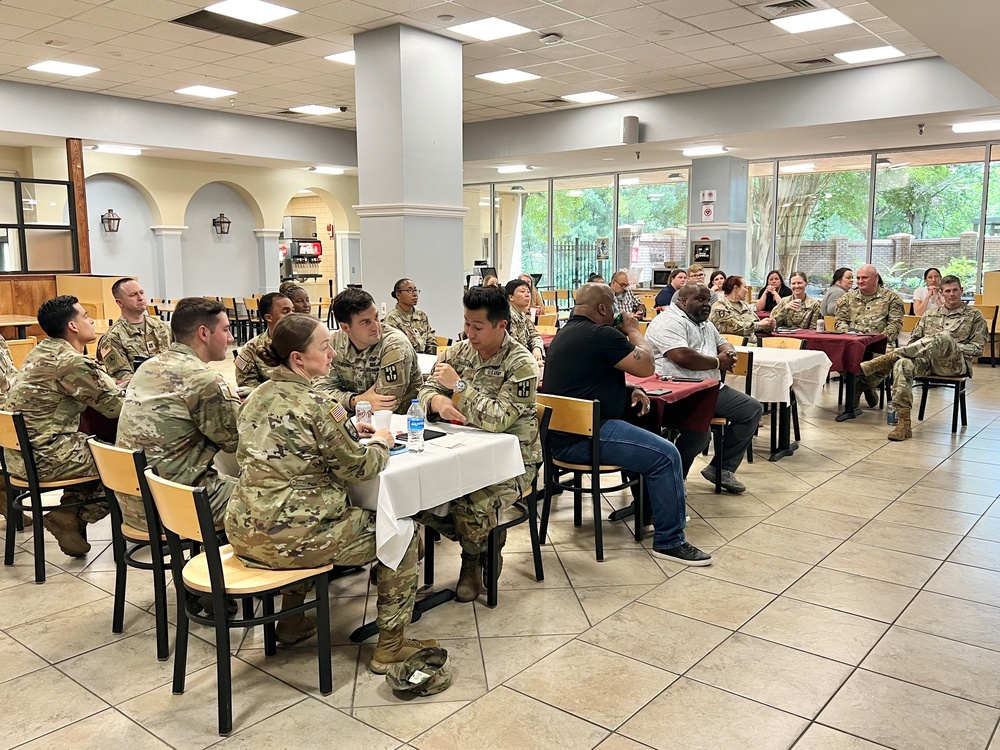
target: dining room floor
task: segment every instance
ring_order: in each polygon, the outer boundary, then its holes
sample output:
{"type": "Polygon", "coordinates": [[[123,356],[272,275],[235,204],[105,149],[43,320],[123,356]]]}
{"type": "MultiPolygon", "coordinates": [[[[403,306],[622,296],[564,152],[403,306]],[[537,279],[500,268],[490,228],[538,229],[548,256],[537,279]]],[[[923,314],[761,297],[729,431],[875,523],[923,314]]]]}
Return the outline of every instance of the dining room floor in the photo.
{"type": "MultiPolygon", "coordinates": [[[[695,466],[688,481],[689,541],[714,554],[713,566],[688,570],[654,557],[632,539],[628,523],[604,521],[605,562],[595,562],[592,519],[585,507],[583,527],[574,528],[569,495],[557,498],[544,552],[545,579],[535,582],[526,525],[510,531],[497,608],[452,602],[430,612],[406,631],[415,637],[437,637],[450,653],[453,684],[434,697],[406,699],[365,668],[374,645],[350,643],[348,634],[375,613],[375,597],[366,572],[333,581],[334,693],[319,695],[314,641],[264,657],[261,630],[233,631],[234,733],[227,739],[216,734],[215,667],[211,633],[196,626],[188,657],[187,691],[171,694],[171,663],[155,660],[151,584],[145,572],[130,571],[124,633],[111,633],[113,570],[108,520],[91,528],[92,552],[82,559],[66,558],[54,542],[46,542],[47,582],[33,584],[30,534],[19,534],[14,567],[0,568],[0,748],[329,748],[437,750],[707,748],[714,750],[859,750],[882,747],[919,750],[1000,748],[1000,525],[1000,370],[978,365],[968,394],[969,426],[951,435],[951,391],[932,390],[926,418],[908,442],[888,443],[884,412],[867,409],[857,420],[835,423],[837,384],[828,385],[818,405],[801,411],[802,442],[794,457],[767,462],[767,427],[755,441],[755,460],[738,471],[750,490],[744,495],[716,495],[695,466]]],[[[460,567],[454,543],[436,546],[437,587],[453,587],[460,567]]],[[[605,512],[630,501],[620,494],[604,496],[605,512]]]]}

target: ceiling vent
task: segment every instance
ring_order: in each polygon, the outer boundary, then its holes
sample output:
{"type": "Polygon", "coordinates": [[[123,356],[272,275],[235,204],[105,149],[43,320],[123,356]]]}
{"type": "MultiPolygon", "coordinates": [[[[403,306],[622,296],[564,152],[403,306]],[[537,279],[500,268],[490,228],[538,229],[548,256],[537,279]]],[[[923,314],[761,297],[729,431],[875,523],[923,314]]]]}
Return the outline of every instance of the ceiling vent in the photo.
{"type": "Polygon", "coordinates": [[[174,19],[170,22],[204,30],[211,33],[224,35],[274,46],[281,45],[306,38],[293,33],[243,21],[209,11],[201,10],[179,18],[174,19]]]}
{"type": "Polygon", "coordinates": [[[784,63],[786,66],[799,71],[805,71],[814,70],[831,66],[838,64],[837,62],[828,57],[815,58],[784,63]]]}
{"type": "Polygon", "coordinates": [[[763,3],[749,8],[754,13],[765,19],[770,20],[821,10],[829,9],[830,5],[822,0],[780,0],[776,2],[763,3]]]}

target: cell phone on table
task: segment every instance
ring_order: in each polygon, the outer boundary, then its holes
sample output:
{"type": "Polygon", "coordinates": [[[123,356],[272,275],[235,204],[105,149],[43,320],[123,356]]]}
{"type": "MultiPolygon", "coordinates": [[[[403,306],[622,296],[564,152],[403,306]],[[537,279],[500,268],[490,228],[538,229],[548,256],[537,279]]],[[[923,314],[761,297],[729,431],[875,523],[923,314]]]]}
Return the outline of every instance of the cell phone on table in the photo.
{"type": "MultiPolygon", "coordinates": [[[[424,441],[432,440],[443,436],[447,433],[441,431],[425,428],[424,431],[424,441]]],[[[401,431],[395,434],[396,438],[405,442],[407,439],[407,434],[405,431],[401,431]]]]}
{"type": "Polygon", "coordinates": [[[693,383],[697,383],[702,382],[702,378],[684,377],[676,377],[676,376],[671,379],[675,382],[693,383]]]}

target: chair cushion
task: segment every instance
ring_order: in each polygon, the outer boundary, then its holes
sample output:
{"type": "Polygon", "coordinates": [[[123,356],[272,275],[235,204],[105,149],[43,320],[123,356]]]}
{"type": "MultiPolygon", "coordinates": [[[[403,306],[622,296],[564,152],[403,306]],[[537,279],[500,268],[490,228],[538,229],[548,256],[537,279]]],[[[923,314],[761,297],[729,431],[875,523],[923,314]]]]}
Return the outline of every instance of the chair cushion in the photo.
{"type": "MultiPolygon", "coordinates": [[[[248,567],[235,555],[231,545],[220,546],[220,553],[227,595],[239,597],[282,588],[332,570],[333,566],[329,565],[317,568],[276,570],[248,567]]],[[[190,589],[203,592],[211,592],[211,587],[206,554],[202,553],[191,559],[184,567],[182,573],[185,585],[190,589]]]]}

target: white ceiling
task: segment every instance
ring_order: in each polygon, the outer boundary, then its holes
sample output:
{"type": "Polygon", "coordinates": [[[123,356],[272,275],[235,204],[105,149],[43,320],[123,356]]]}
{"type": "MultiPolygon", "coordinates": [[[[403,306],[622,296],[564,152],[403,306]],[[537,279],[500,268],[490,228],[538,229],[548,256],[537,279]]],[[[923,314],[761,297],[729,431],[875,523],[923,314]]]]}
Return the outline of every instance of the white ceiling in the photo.
{"type": "Polygon", "coordinates": [[[799,35],[787,34],[749,10],[758,0],[468,0],[432,3],[427,0],[275,0],[301,12],[269,25],[307,37],[276,48],[167,22],[210,4],[204,0],[0,0],[0,79],[267,117],[275,117],[350,129],[355,128],[353,67],[324,60],[324,56],[353,48],[352,35],[398,22],[461,39],[445,27],[494,15],[530,28],[532,32],[496,41],[464,44],[464,120],[471,122],[545,111],[544,100],[596,89],[630,100],[800,75],[789,63],[890,43],[912,58],[931,56],[934,52],[868,2],[825,0],[855,20],[855,24],[799,35]],[[50,58],[102,68],[99,73],[79,78],[62,78],[26,70],[27,66],[50,58]],[[542,77],[523,84],[501,85],[474,78],[476,74],[514,67],[542,77]],[[194,83],[238,90],[232,99],[201,100],[172,93],[194,83]],[[303,104],[347,105],[349,112],[334,116],[283,116],[276,113],[303,104]],[[565,41],[551,47],[539,42],[541,32],[562,34],[565,41]]]}

